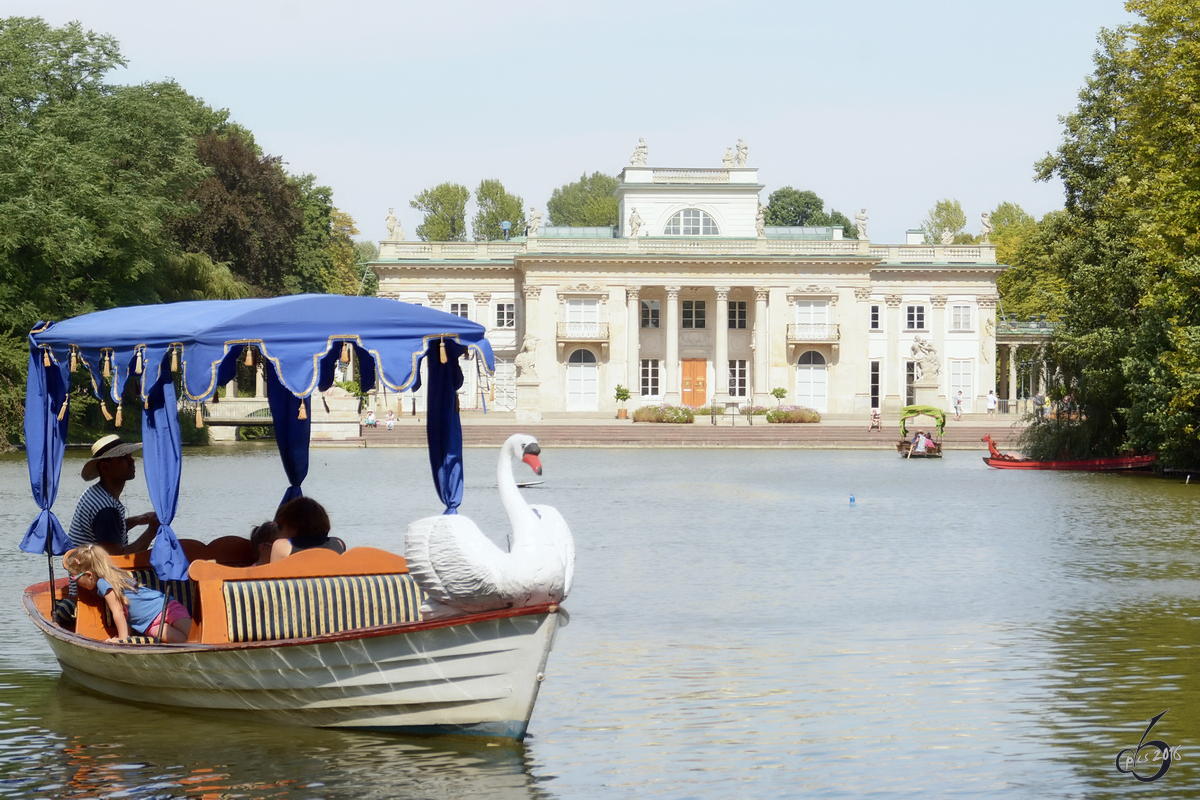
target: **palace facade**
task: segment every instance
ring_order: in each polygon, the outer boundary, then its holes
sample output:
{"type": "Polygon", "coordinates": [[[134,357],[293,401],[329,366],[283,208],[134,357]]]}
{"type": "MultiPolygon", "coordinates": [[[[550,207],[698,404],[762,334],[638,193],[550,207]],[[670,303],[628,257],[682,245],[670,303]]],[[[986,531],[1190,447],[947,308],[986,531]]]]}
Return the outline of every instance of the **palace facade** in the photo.
{"type": "Polygon", "coordinates": [[[761,224],[757,168],[732,166],[718,169],[663,168],[638,165],[623,169],[618,188],[619,228],[539,227],[509,241],[465,242],[383,241],[372,268],[379,280],[379,295],[448,311],[484,324],[498,360],[494,380],[469,363],[461,401],[464,408],[487,406],[517,412],[518,420],[531,421],[556,412],[614,412],[616,385],[630,389],[630,406],[659,403],[775,405],[772,389],[785,388],[785,404],[805,405],[824,413],[867,415],[873,407],[889,412],[918,399],[950,408],[950,398],[962,390],[965,411],[981,410],[996,381],[996,280],[1001,270],[992,245],[930,245],[911,233],[909,243],[890,245],[844,238],[840,228],[770,228],[761,224]]]}

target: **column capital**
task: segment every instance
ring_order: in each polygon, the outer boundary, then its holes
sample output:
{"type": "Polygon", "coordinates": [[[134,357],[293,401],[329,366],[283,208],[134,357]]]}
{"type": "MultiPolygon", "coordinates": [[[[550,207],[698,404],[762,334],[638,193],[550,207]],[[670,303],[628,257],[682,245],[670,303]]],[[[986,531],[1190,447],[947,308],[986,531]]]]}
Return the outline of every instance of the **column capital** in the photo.
{"type": "Polygon", "coordinates": [[[535,285],[526,285],[523,290],[524,296],[528,299],[539,299],[541,292],[541,286],[535,285]]]}
{"type": "Polygon", "coordinates": [[[427,294],[431,307],[439,307],[443,305],[445,298],[445,292],[431,292],[427,294]]]}
{"type": "Polygon", "coordinates": [[[665,290],[668,300],[678,300],[680,291],[683,288],[679,286],[666,286],[665,290]]]}
{"type": "Polygon", "coordinates": [[[859,301],[865,301],[870,299],[872,291],[869,287],[860,287],[854,289],[855,298],[859,301]]]}
{"type": "Polygon", "coordinates": [[[769,287],[755,287],[754,289],[756,301],[766,301],[769,297],[769,287]]]}
{"type": "Polygon", "coordinates": [[[948,298],[946,295],[932,295],[930,299],[933,308],[944,308],[948,298]]]}
{"type": "Polygon", "coordinates": [[[731,287],[715,287],[716,298],[718,301],[727,300],[731,287]]]}
{"type": "Polygon", "coordinates": [[[981,309],[988,308],[996,308],[998,301],[998,296],[984,296],[976,298],[978,305],[981,309]]]}
{"type": "Polygon", "coordinates": [[[903,300],[901,295],[890,294],[885,296],[885,303],[890,308],[898,308],[903,300]]]}
{"type": "Polygon", "coordinates": [[[474,292],[474,298],[477,305],[484,306],[490,304],[491,296],[491,292],[474,292]]]}
{"type": "Polygon", "coordinates": [[[626,287],[625,292],[627,302],[638,302],[640,297],[640,287],[626,287]]]}

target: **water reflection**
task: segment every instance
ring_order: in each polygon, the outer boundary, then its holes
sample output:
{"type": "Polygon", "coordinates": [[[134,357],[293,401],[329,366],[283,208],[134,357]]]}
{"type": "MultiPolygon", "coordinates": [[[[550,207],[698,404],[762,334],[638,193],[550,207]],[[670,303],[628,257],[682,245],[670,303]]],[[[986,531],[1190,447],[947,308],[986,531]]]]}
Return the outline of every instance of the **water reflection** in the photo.
{"type": "Polygon", "coordinates": [[[0,796],[31,798],[157,797],[228,798],[424,798],[491,797],[521,799],[545,797],[531,777],[525,746],[443,738],[411,739],[324,730],[259,726],[244,721],[212,720],[190,714],[179,715],[152,708],[133,708],[89,694],[51,674],[0,673],[0,796]]]}

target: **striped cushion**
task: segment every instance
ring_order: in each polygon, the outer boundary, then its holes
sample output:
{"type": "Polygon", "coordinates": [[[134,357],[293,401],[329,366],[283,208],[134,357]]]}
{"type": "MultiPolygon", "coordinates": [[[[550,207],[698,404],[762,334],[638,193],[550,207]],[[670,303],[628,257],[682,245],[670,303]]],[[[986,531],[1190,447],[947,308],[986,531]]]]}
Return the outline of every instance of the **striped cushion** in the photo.
{"type": "Polygon", "coordinates": [[[157,644],[161,643],[159,639],[151,636],[134,635],[118,640],[117,643],[124,644],[157,644]]]}
{"type": "Polygon", "coordinates": [[[242,581],[225,581],[223,588],[230,642],[244,642],[304,638],[375,626],[418,621],[422,594],[410,574],[387,574],[332,577],[242,581]]]}

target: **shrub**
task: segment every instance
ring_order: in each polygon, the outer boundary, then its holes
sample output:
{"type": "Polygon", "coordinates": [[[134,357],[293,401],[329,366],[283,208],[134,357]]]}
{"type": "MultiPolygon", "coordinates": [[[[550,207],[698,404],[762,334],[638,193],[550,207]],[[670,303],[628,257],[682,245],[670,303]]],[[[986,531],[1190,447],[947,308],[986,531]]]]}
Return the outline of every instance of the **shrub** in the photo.
{"type": "Polygon", "coordinates": [[[719,415],[724,413],[724,407],[713,405],[704,405],[697,407],[690,407],[695,416],[706,416],[719,415]]]}
{"type": "Polygon", "coordinates": [[[799,406],[788,406],[768,411],[765,416],[769,423],[815,423],[820,421],[820,414],[813,409],[799,406]]]}
{"type": "Polygon", "coordinates": [[[673,406],[664,404],[657,406],[645,406],[635,409],[633,416],[634,422],[687,423],[694,422],[694,411],[686,406],[673,406]]]}
{"type": "Polygon", "coordinates": [[[739,413],[745,416],[759,416],[766,415],[770,409],[766,407],[760,406],[747,405],[739,407],[739,413]]]}

